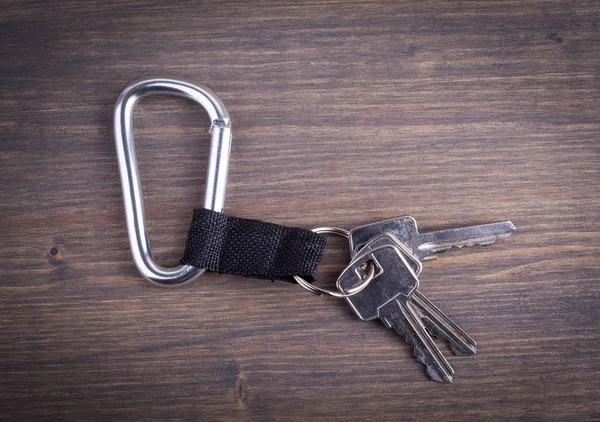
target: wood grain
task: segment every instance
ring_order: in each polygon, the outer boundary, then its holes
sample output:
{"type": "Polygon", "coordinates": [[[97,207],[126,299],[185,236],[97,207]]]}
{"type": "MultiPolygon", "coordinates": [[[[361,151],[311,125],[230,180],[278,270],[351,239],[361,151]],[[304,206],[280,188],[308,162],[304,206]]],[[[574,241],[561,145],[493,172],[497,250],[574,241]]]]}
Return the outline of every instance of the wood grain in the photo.
{"type": "MultiPolygon", "coordinates": [[[[404,2],[138,2],[16,1],[3,4],[0,16],[0,416],[7,420],[43,419],[378,420],[600,419],[600,7],[596,1],[430,1],[404,2]],[[512,219],[519,230],[509,239],[487,248],[451,251],[424,266],[421,289],[478,341],[478,354],[471,357],[448,357],[457,374],[453,386],[429,382],[407,345],[379,323],[360,323],[343,302],[316,297],[293,285],[211,274],[182,289],[162,290],[141,279],[129,255],[112,130],[112,109],[119,92],[133,80],[155,74],[173,74],[203,82],[219,94],[232,115],[234,135],[226,209],[232,215],[309,228],[328,224],[345,228],[402,215],[413,215],[424,230],[512,219]]],[[[159,263],[175,264],[181,255],[192,209],[202,203],[208,147],[207,115],[194,104],[174,97],[145,98],[136,111],[135,130],[151,242],[159,263]]],[[[331,284],[348,259],[343,241],[333,240],[321,267],[319,284],[331,284]]]]}

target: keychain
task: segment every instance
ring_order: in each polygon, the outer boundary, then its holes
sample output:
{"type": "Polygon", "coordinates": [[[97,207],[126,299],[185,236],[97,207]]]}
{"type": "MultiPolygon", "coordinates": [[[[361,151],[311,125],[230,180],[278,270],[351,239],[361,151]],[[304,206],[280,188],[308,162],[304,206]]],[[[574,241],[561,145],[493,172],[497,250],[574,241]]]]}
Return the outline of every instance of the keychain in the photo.
{"type": "Polygon", "coordinates": [[[184,81],[166,78],[152,78],[134,82],[122,92],[117,101],[114,114],[114,130],[130,247],[133,259],[142,276],[155,285],[166,287],[187,284],[207,271],[294,282],[315,294],[345,299],[362,321],[380,319],[413,346],[416,359],[425,365],[427,374],[434,381],[452,383],[454,371],[433,340],[432,335],[449,342],[452,351],[457,355],[470,355],[476,352],[476,342],[420,292],[418,279],[424,261],[436,259],[438,254],[454,246],[491,245],[496,239],[508,237],[516,229],[510,221],[424,233],[419,232],[416,221],[411,217],[400,217],[347,230],[331,227],[318,228],[311,230],[288,227],[257,220],[238,218],[223,213],[232,136],[230,116],[221,100],[207,87],[184,81]],[[204,203],[204,208],[195,209],[181,265],[169,268],[158,265],[153,258],[146,230],[143,199],[133,140],[133,110],[139,99],[152,94],[172,94],[190,99],[203,106],[211,120],[211,140],[204,203]],[[333,234],[348,238],[352,260],[336,281],[337,291],[312,285],[326,242],[322,234],[333,234]]]}

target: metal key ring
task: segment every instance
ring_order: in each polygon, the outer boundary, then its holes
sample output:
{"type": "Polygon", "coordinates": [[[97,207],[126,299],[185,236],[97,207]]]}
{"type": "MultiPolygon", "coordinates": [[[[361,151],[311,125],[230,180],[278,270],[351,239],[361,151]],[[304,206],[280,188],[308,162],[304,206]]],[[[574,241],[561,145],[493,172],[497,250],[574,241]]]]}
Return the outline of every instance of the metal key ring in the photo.
{"type": "MultiPolygon", "coordinates": [[[[348,290],[348,293],[344,293],[337,291],[316,286],[311,284],[299,276],[294,276],[295,281],[301,286],[312,293],[321,296],[328,296],[338,298],[345,298],[350,297],[358,293],[367,287],[372,280],[375,274],[375,267],[371,262],[368,267],[369,269],[366,278],[360,283],[354,287],[348,290]]],[[[349,231],[340,228],[330,227],[313,228],[312,232],[319,233],[332,234],[341,236],[347,238],[349,237],[349,231]]]]}

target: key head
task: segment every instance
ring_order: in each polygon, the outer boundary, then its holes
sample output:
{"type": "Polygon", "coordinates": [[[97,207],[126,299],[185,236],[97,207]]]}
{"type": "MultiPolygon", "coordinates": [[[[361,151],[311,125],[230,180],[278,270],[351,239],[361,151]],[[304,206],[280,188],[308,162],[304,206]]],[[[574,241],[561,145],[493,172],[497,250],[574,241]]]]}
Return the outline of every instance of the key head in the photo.
{"type": "Polygon", "coordinates": [[[392,234],[405,245],[414,253],[413,246],[416,240],[415,237],[418,233],[417,228],[417,224],[414,218],[409,216],[405,216],[369,224],[352,229],[349,233],[349,241],[351,253],[355,254],[374,238],[382,234],[392,234]]]}
{"type": "MultiPolygon", "coordinates": [[[[403,256],[413,269],[416,275],[419,276],[422,270],[422,264],[417,255],[414,255],[413,251],[401,242],[395,235],[388,233],[380,234],[372,238],[368,242],[369,248],[366,250],[371,250],[383,245],[391,244],[396,246],[401,252],[403,256]]],[[[351,250],[351,256],[354,258],[362,249],[366,245],[359,245],[356,249],[356,251],[351,250]]]]}
{"type": "Polygon", "coordinates": [[[418,280],[415,272],[393,240],[386,243],[380,241],[374,246],[367,244],[354,258],[338,279],[337,286],[342,292],[346,292],[359,282],[361,269],[370,262],[376,266],[375,275],[369,285],[357,294],[346,298],[348,303],[362,321],[369,321],[380,317],[379,309],[392,300],[400,296],[409,298],[418,286],[418,280]]]}

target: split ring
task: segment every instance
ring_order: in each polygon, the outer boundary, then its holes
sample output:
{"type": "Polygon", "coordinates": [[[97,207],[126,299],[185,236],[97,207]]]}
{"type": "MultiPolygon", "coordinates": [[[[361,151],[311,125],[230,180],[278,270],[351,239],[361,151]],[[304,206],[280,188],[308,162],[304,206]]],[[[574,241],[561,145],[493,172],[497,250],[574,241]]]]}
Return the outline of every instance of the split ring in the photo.
{"type": "MultiPolygon", "coordinates": [[[[345,298],[350,297],[358,293],[367,287],[372,280],[375,274],[375,266],[370,262],[368,266],[368,271],[365,279],[346,293],[343,293],[335,290],[318,287],[308,282],[299,276],[294,276],[295,281],[301,286],[312,293],[321,296],[328,296],[338,298],[345,298]]],[[[313,232],[318,233],[331,234],[341,236],[347,238],[349,237],[349,231],[340,228],[330,227],[312,228],[313,232]]]]}

